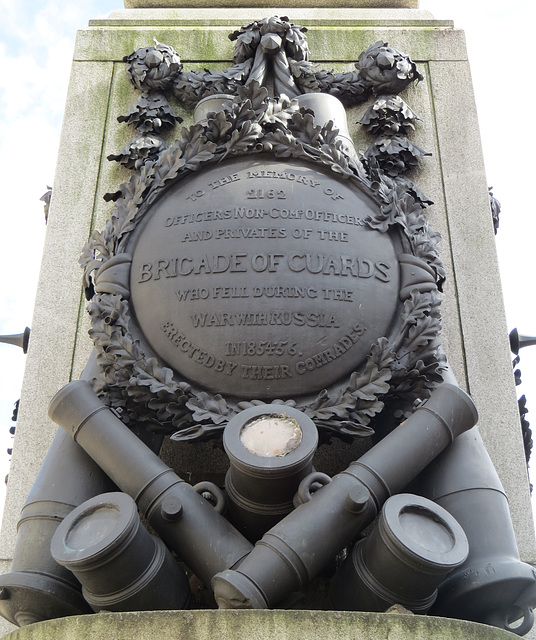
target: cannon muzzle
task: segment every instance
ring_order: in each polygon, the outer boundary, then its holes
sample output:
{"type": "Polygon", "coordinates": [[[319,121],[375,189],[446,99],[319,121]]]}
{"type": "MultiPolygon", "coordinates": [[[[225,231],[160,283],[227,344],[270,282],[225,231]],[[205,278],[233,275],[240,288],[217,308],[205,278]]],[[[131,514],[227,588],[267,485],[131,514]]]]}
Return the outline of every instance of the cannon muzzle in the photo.
{"type": "Polygon", "coordinates": [[[141,522],[133,499],[125,493],[113,492],[99,495],[85,502],[70,513],[58,527],[51,541],[51,553],[58,563],[73,572],[83,586],[83,595],[94,611],[178,610],[188,608],[190,596],[189,584],[185,574],[162,541],[155,536],[150,535],[141,522]]]}
{"type": "Polygon", "coordinates": [[[277,404],[267,405],[263,404],[245,409],[232,418],[224,430],[223,444],[230,461],[230,467],[226,475],[225,485],[230,521],[249,539],[254,542],[294,509],[293,500],[301,481],[313,472],[312,460],[318,444],[318,430],[310,418],[295,408],[277,404]]]}
{"type": "Polygon", "coordinates": [[[506,495],[477,429],[463,435],[422,473],[412,487],[450,512],[462,526],[469,541],[469,555],[466,561],[452,572],[440,586],[437,600],[429,612],[433,615],[459,618],[492,625],[523,636],[532,627],[534,616],[532,609],[536,603],[536,570],[520,560],[506,495]]]}
{"type": "Polygon", "coordinates": [[[63,430],[59,428],[31,491],[22,509],[17,528],[17,535],[10,573],[0,576],[0,615],[19,627],[53,618],[87,613],[91,611],[81,592],[80,583],[70,571],[56,563],[50,552],[50,542],[61,521],[76,507],[96,494],[117,489],[111,481],[85,452],[63,430]]]}
{"type": "Polygon", "coordinates": [[[29,341],[30,335],[30,328],[26,327],[23,333],[19,333],[21,334],[3,335],[0,336],[0,343],[13,344],[11,345],[17,346],[23,349],[23,353],[26,354],[28,350],[29,341]]]}

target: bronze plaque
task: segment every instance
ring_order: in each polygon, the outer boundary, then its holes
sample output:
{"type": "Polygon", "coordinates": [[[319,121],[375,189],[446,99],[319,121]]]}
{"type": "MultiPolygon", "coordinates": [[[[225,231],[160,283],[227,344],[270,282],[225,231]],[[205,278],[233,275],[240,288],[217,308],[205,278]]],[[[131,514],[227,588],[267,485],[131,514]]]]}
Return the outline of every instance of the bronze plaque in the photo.
{"type": "Polygon", "coordinates": [[[358,367],[377,339],[388,334],[399,303],[399,270],[396,247],[391,235],[370,229],[363,220],[377,210],[377,205],[357,188],[305,163],[276,161],[257,155],[213,166],[176,184],[151,208],[132,239],[131,299],[135,317],[144,337],[158,357],[196,386],[217,393],[248,399],[284,398],[307,395],[332,385],[358,367]]]}

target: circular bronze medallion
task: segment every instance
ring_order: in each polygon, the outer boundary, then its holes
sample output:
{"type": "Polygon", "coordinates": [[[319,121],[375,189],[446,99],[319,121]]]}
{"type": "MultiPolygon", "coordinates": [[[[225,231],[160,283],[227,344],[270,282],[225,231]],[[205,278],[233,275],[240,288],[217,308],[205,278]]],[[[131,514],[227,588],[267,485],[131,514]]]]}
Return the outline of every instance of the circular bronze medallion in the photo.
{"type": "Polygon", "coordinates": [[[370,229],[363,221],[377,210],[377,205],[358,189],[306,163],[278,161],[257,155],[211,167],[176,184],[150,209],[132,237],[131,304],[139,329],[157,356],[180,375],[201,389],[245,399],[286,398],[307,395],[328,387],[356,369],[368,355],[372,344],[388,333],[399,303],[399,269],[396,248],[391,235],[370,229]]]}

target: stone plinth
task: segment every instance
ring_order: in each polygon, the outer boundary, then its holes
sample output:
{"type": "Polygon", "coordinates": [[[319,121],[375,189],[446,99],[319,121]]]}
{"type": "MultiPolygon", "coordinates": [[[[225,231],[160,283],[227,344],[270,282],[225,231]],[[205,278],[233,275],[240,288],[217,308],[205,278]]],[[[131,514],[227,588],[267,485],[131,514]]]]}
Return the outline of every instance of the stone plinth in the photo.
{"type": "MultiPolygon", "coordinates": [[[[418,0],[353,0],[316,0],[313,6],[318,7],[340,8],[344,7],[353,8],[382,8],[386,9],[401,8],[417,8],[419,4],[418,0]]],[[[205,6],[206,0],[155,0],[125,0],[125,8],[156,8],[199,7],[205,6]]],[[[268,6],[266,0],[247,0],[240,4],[244,7],[254,7],[263,8],[268,6]]],[[[215,0],[211,6],[216,7],[236,7],[236,3],[231,0],[215,0]]],[[[271,8],[288,7],[288,3],[284,0],[274,0],[268,4],[271,8]]],[[[296,0],[293,4],[294,7],[307,7],[311,6],[310,0],[296,0]]]]}
{"type": "Polygon", "coordinates": [[[150,640],[156,637],[164,637],[168,640],[212,640],[216,638],[223,640],[265,640],[272,637],[281,640],[347,640],[351,638],[375,640],[461,640],[512,640],[518,636],[506,631],[479,624],[450,619],[388,613],[383,614],[369,613],[306,611],[179,611],[112,613],[65,618],[34,624],[4,636],[3,640],[116,640],[150,640]]]}

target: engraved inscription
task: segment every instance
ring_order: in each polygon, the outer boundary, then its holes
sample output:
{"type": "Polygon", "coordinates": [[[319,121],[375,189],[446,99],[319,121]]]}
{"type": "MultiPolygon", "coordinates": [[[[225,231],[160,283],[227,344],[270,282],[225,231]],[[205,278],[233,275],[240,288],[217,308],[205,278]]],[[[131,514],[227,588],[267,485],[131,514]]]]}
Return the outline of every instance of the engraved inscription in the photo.
{"type": "Polygon", "coordinates": [[[317,234],[318,233],[321,240],[335,241],[342,242],[348,242],[348,234],[347,232],[328,230],[317,230],[317,234]]]}
{"type": "Polygon", "coordinates": [[[317,288],[313,287],[287,286],[267,286],[261,287],[257,286],[252,288],[252,294],[254,298],[256,298],[264,296],[268,298],[298,298],[303,299],[307,298],[314,299],[319,296],[317,288]]]}
{"type": "Polygon", "coordinates": [[[151,262],[140,264],[138,274],[138,284],[162,278],[175,278],[185,276],[207,274],[238,273],[250,270],[259,273],[267,271],[273,273],[286,269],[295,273],[307,272],[314,275],[330,275],[368,279],[373,277],[383,282],[388,282],[391,278],[391,265],[381,261],[374,262],[369,258],[363,258],[350,255],[340,255],[312,253],[287,254],[281,253],[261,253],[250,255],[246,253],[224,254],[202,254],[198,256],[186,256],[166,258],[160,258],[151,262]]]}
{"type": "MultiPolygon", "coordinates": [[[[226,240],[241,239],[245,240],[263,238],[288,238],[290,234],[294,238],[301,238],[308,239],[314,233],[314,229],[292,229],[289,235],[288,229],[282,228],[252,227],[240,227],[237,229],[217,229],[213,231],[211,229],[207,229],[188,231],[182,236],[181,242],[202,242],[206,240],[212,240],[213,238],[226,240]]],[[[327,231],[323,229],[317,229],[316,231],[320,240],[327,240],[331,242],[348,242],[348,233],[345,231],[327,231]]]]}
{"type": "Polygon", "coordinates": [[[236,173],[229,175],[219,179],[213,182],[209,183],[209,185],[213,190],[236,181],[240,180],[240,176],[236,173]]]}
{"type": "Polygon", "coordinates": [[[292,171],[283,171],[263,169],[252,171],[247,171],[245,176],[249,179],[268,179],[272,181],[283,180],[293,182],[314,188],[321,186],[321,181],[312,176],[292,171]]]}
{"type": "Polygon", "coordinates": [[[266,312],[252,312],[236,313],[216,312],[200,314],[193,314],[191,318],[193,327],[238,326],[266,326],[270,325],[279,326],[315,327],[330,328],[339,328],[340,325],[334,313],[320,313],[314,312],[306,313],[283,310],[273,310],[266,312]]]}
{"type": "Polygon", "coordinates": [[[195,386],[217,393],[251,399],[286,398],[311,394],[328,387],[358,368],[370,352],[371,344],[388,333],[399,305],[399,271],[397,251],[389,234],[373,230],[364,223],[378,206],[354,187],[314,168],[298,162],[257,158],[253,161],[241,159],[214,166],[169,189],[165,196],[155,204],[134,239],[131,279],[131,303],[144,340],[166,364],[195,386]]]}
{"type": "Polygon", "coordinates": [[[260,356],[264,355],[275,356],[282,356],[286,355],[293,356],[297,354],[297,342],[290,342],[288,340],[270,341],[258,341],[226,342],[226,355],[231,356],[260,356]]]}
{"type": "Polygon", "coordinates": [[[247,199],[286,199],[286,194],[284,190],[264,189],[251,189],[247,191],[246,196],[247,199]]]}
{"type": "Polygon", "coordinates": [[[364,218],[353,213],[348,213],[343,210],[339,211],[332,211],[331,209],[295,208],[272,207],[268,208],[258,207],[250,207],[240,204],[236,206],[224,209],[212,209],[200,211],[187,211],[179,215],[170,215],[163,219],[163,226],[170,227],[200,223],[247,219],[264,220],[294,220],[365,227],[364,218]]]}
{"type": "Polygon", "coordinates": [[[336,342],[329,347],[317,353],[313,354],[313,356],[297,362],[296,365],[296,372],[301,375],[305,374],[307,371],[311,371],[324,366],[340,357],[348,351],[359,339],[365,332],[366,329],[357,323],[344,335],[336,342]]]}
{"type": "Polygon", "coordinates": [[[223,239],[227,240],[232,239],[282,239],[287,237],[287,229],[283,228],[245,227],[237,228],[219,228],[213,231],[208,229],[200,231],[190,231],[185,233],[180,242],[200,242],[213,239],[223,239]]]}
{"type": "Polygon", "coordinates": [[[248,287],[211,287],[213,288],[187,289],[175,291],[179,301],[198,300],[202,299],[205,300],[209,298],[215,299],[236,298],[245,298],[249,297],[248,287]]]}
{"type": "Polygon", "coordinates": [[[189,301],[213,299],[240,298],[247,298],[251,297],[256,298],[263,297],[279,299],[284,298],[294,299],[299,298],[303,299],[307,298],[314,299],[319,297],[328,300],[334,300],[344,302],[354,302],[354,292],[349,289],[340,289],[324,288],[318,289],[314,287],[288,287],[281,286],[257,287],[222,287],[182,289],[178,290],[175,293],[179,301],[189,301]]]}
{"type": "Polygon", "coordinates": [[[192,342],[174,326],[173,322],[167,322],[161,325],[161,330],[171,342],[174,345],[189,358],[194,362],[200,365],[208,368],[212,368],[215,372],[227,375],[231,375],[238,364],[218,357],[211,353],[206,351],[192,342]]]}
{"type": "Polygon", "coordinates": [[[241,375],[243,379],[254,380],[279,380],[293,377],[289,365],[272,365],[268,366],[264,365],[255,365],[241,364],[241,375]]]}

